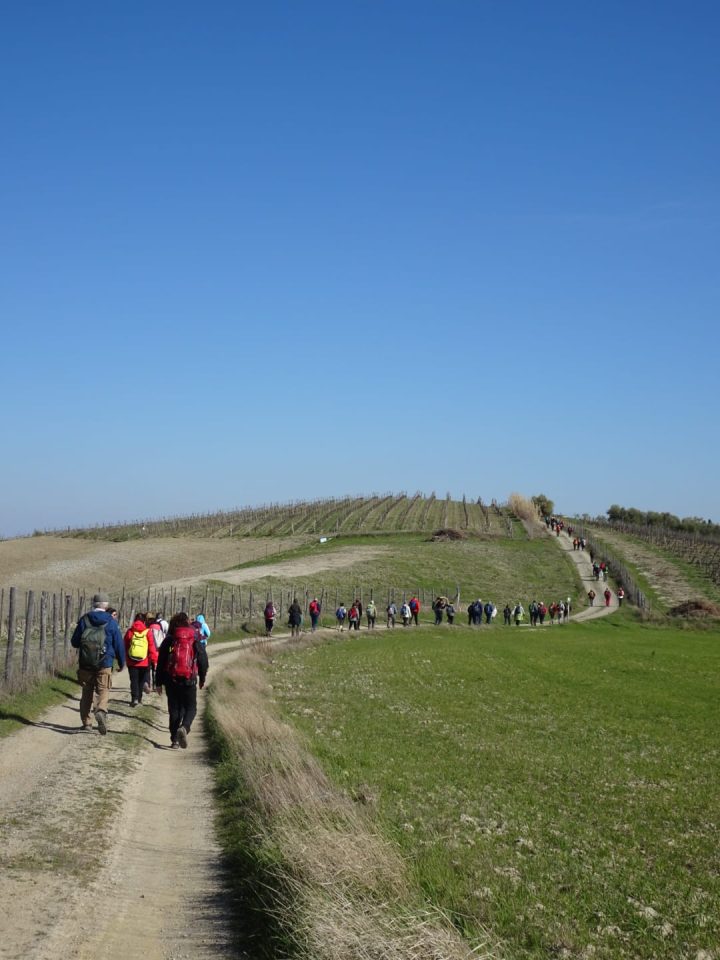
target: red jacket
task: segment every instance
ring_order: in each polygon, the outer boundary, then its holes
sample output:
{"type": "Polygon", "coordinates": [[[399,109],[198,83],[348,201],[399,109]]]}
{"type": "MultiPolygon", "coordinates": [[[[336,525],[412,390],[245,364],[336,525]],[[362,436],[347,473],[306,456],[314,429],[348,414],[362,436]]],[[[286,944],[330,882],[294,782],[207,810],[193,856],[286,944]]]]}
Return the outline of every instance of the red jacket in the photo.
{"type": "Polygon", "coordinates": [[[147,626],[140,620],[136,620],[126,632],[124,638],[127,665],[130,667],[141,667],[156,666],[158,657],[158,652],[154,637],[154,631],[147,626]],[[147,656],[141,660],[137,660],[130,657],[129,653],[129,649],[134,633],[147,631],[148,649],[147,656]]]}

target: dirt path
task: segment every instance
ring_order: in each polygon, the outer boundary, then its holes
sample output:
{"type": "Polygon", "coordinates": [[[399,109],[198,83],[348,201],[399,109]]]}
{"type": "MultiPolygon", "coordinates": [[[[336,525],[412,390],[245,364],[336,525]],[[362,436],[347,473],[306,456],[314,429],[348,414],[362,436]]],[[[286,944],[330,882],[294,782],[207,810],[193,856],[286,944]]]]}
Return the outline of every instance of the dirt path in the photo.
{"type": "MultiPolygon", "coordinates": [[[[77,697],[52,709],[39,721],[0,743],[0,901],[4,905],[0,957],[10,960],[58,960],[72,957],[81,960],[212,960],[235,957],[227,919],[230,914],[218,869],[222,857],[214,837],[212,786],[200,719],[205,695],[199,695],[199,714],[186,751],[171,751],[164,698],[150,694],[140,714],[130,711],[127,672],[118,675],[111,695],[108,736],[80,732],[77,697]]],[[[211,674],[235,657],[245,641],[211,650],[211,674]]]]}
{"type": "Polygon", "coordinates": [[[617,596],[610,583],[596,582],[592,572],[592,563],[587,551],[573,550],[572,540],[564,530],[558,536],[551,532],[550,537],[566,552],[569,558],[576,566],[582,583],[585,596],[591,588],[596,591],[595,606],[586,606],[571,615],[572,621],[583,621],[608,615],[618,609],[618,603],[617,596]],[[609,606],[606,606],[603,595],[605,588],[609,586],[612,594],[609,606]]]}

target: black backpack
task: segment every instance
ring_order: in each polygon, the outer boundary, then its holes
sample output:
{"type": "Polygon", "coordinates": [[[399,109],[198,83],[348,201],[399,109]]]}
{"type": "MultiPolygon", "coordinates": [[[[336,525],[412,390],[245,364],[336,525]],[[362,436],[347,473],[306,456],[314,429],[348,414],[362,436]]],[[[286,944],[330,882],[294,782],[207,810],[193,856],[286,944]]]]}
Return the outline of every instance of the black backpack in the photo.
{"type": "Polygon", "coordinates": [[[83,628],[80,640],[79,651],[79,667],[87,670],[98,670],[106,652],[106,638],[105,623],[93,624],[87,616],[83,620],[83,628]]]}

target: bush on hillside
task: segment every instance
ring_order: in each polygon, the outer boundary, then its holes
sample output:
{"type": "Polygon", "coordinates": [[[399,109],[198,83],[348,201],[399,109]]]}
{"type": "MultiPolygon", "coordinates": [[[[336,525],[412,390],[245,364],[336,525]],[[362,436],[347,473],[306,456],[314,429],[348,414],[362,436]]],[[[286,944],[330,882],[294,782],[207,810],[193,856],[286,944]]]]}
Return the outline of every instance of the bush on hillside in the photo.
{"type": "Polygon", "coordinates": [[[720,618],[720,607],[713,603],[703,598],[686,601],[674,607],[668,611],[669,616],[678,617],[707,618],[705,617],[720,618]]]}

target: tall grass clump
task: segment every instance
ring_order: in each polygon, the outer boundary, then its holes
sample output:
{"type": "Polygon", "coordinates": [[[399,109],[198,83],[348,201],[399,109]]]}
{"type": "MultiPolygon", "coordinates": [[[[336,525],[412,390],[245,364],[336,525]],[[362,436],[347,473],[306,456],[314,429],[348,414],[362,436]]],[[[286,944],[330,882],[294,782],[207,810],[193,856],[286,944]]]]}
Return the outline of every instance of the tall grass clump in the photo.
{"type": "Polygon", "coordinates": [[[542,529],[542,525],[540,521],[537,508],[532,500],[515,492],[510,494],[508,501],[508,505],[510,509],[523,524],[530,538],[537,535],[542,529]]]}
{"type": "Polygon", "coordinates": [[[449,960],[492,954],[472,951],[438,910],[429,906],[411,885],[404,863],[396,848],[375,830],[367,808],[332,785],[298,733],[276,715],[270,688],[256,656],[248,655],[213,683],[207,717],[211,739],[218,758],[218,791],[220,802],[221,838],[227,852],[238,898],[238,924],[244,947],[263,957],[283,955],[312,960],[348,960],[359,957],[377,960],[449,960]]]}

